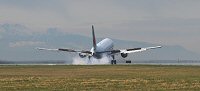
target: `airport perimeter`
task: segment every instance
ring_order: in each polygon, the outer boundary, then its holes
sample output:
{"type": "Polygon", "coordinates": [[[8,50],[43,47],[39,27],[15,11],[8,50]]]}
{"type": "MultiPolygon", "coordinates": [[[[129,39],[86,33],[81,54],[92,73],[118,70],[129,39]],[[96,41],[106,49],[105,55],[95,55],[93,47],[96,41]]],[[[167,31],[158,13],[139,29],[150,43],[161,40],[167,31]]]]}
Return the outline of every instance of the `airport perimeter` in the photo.
{"type": "Polygon", "coordinates": [[[182,66],[170,65],[88,65],[90,66],[84,65],[0,65],[0,90],[3,91],[11,90],[18,91],[36,91],[40,90],[45,91],[50,91],[54,90],[55,91],[60,90],[75,91],[79,90],[104,91],[147,91],[151,90],[156,91],[165,91],[176,90],[180,91],[187,90],[200,90],[200,66],[188,66],[180,65],[182,66]]]}

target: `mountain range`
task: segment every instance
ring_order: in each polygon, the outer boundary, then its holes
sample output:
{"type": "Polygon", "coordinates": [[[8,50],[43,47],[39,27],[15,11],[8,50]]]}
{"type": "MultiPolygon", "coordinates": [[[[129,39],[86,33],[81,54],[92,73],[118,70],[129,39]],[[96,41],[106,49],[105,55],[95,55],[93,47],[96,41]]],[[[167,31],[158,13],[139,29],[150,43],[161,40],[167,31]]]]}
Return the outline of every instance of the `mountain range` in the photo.
{"type": "MultiPolygon", "coordinates": [[[[14,62],[21,61],[27,62],[32,61],[38,62],[46,60],[64,60],[67,62],[65,63],[70,63],[73,57],[71,56],[76,56],[76,54],[71,53],[59,52],[39,51],[34,48],[38,47],[57,48],[67,48],[78,49],[89,50],[92,46],[92,38],[90,37],[80,35],[72,34],[64,32],[57,28],[50,28],[44,33],[30,32],[31,29],[23,25],[19,24],[0,24],[0,59],[6,61],[10,61],[14,62]]],[[[173,45],[175,46],[168,45],[156,44],[144,42],[136,41],[132,40],[132,41],[113,39],[115,46],[114,48],[117,49],[131,48],[144,47],[155,46],[159,45],[163,46],[163,48],[150,51],[147,51],[138,53],[130,54],[128,58],[125,59],[130,60],[138,60],[136,61],[145,60],[199,60],[200,55],[191,51],[190,51],[179,45],[173,45]]],[[[122,60],[122,59],[119,54],[117,58],[117,59],[122,60]]],[[[104,38],[98,38],[97,41],[99,41],[104,38]]]]}

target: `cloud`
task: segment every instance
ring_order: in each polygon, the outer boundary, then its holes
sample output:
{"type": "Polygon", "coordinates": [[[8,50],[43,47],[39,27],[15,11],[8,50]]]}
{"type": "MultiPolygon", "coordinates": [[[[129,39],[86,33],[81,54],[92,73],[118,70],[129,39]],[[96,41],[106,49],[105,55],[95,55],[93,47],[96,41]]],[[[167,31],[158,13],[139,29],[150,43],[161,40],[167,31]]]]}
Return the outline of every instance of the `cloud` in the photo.
{"type": "Polygon", "coordinates": [[[45,42],[35,41],[17,41],[19,42],[14,42],[9,44],[9,47],[21,47],[28,46],[32,46],[45,45],[45,42]]]}
{"type": "Polygon", "coordinates": [[[118,0],[83,0],[85,1],[77,0],[20,0],[16,1],[12,0],[0,0],[0,15],[1,19],[0,23],[16,23],[24,25],[32,29],[29,31],[46,31],[47,28],[52,27],[60,28],[66,32],[79,34],[87,36],[90,36],[89,25],[95,24],[97,36],[104,37],[110,37],[120,39],[129,40],[133,40],[149,42],[171,45],[182,45],[187,48],[196,51],[200,52],[200,48],[197,46],[200,46],[199,34],[200,16],[200,0],[168,0],[164,1],[158,0],[153,0],[149,1],[145,0],[128,0],[124,1],[118,0]],[[192,39],[197,41],[193,41],[191,44],[192,39]]]}
{"type": "MultiPolygon", "coordinates": [[[[182,19],[193,19],[200,18],[200,14],[198,11],[200,8],[199,1],[189,1],[185,0],[181,1],[169,1],[171,0],[166,1],[152,0],[154,1],[138,0],[131,1],[109,0],[110,1],[103,0],[93,1],[89,0],[79,1],[81,0],[76,1],[66,0],[50,0],[46,1],[36,0],[24,0],[16,1],[10,0],[6,1],[0,1],[0,5],[1,19],[2,22],[15,22],[24,24],[33,27],[39,27],[43,28],[54,27],[60,27],[65,29],[71,32],[73,31],[67,29],[79,27],[83,25],[99,24],[97,25],[102,26],[111,26],[114,24],[118,24],[123,23],[128,21],[143,20],[141,21],[148,20],[155,20],[177,19],[175,18],[182,19]]],[[[80,29],[75,31],[80,32],[80,29]]]]}

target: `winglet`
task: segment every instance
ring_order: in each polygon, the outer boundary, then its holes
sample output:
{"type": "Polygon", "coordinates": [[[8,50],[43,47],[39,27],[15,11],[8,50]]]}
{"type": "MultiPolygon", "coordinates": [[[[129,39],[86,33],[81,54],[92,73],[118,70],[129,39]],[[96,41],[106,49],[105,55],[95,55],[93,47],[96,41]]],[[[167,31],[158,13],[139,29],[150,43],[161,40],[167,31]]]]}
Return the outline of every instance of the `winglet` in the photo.
{"type": "Polygon", "coordinates": [[[96,41],[94,29],[94,26],[92,24],[92,29],[93,41],[93,45],[95,51],[96,49],[96,41]]]}

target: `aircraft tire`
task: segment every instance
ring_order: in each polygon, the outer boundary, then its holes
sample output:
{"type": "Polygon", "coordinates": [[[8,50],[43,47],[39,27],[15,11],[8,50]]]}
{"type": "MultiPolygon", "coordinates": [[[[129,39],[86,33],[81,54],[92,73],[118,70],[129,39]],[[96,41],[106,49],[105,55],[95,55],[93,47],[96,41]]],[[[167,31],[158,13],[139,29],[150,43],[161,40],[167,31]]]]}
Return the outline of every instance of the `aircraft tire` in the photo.
{"type": "Polygon", "coordinates": [[[117,60],[111,60],[111,64],[114,65],[112,64],[117,64],[116,61],[117,60]]]}

